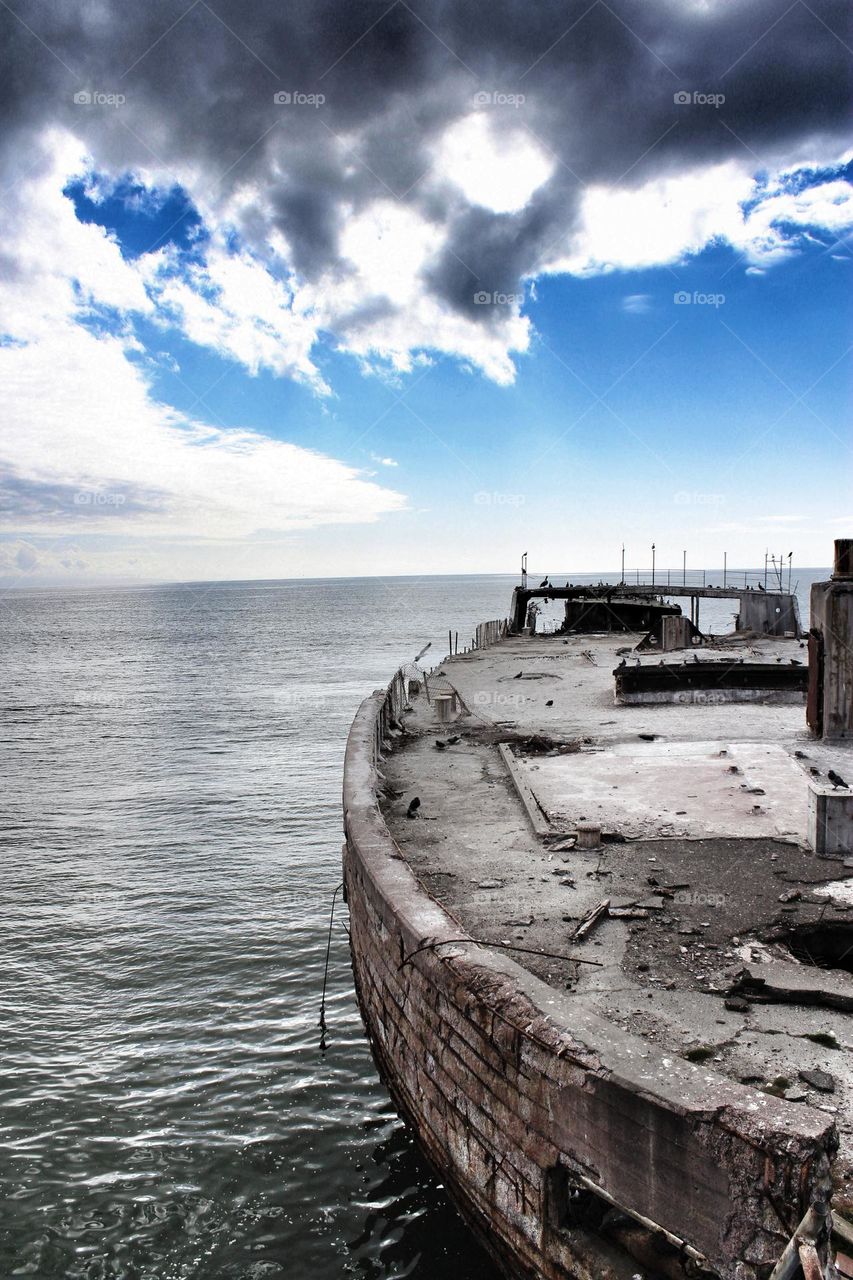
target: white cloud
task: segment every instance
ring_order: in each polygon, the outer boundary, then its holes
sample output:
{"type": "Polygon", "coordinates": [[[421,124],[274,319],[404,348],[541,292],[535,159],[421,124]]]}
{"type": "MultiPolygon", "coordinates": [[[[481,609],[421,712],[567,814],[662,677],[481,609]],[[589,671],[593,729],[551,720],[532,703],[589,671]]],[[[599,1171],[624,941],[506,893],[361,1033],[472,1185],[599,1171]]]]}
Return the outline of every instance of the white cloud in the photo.
{"type": "Polygon", "coordinates": [[[623,311],[629,314],[645,314],[650,311],[651,297],[647,294],[632,294],[623,298],[621,306],[623,311]]]}
{"type": "Polygon", "coordinates": [[[675,264],[715,243],[726,242],[746,256],[751,275],[791,255],[798,247],[798,236],[814,225],[837,235],[853,225],[853,191],[845,181],[830,180],[795,194],[785,189],[789,174],[779,173],[771,183],[758,187],[747,165],[730,161],[654,180],[634,189],[589,187],[582,198],[578,228],[556,258],[546,266],[547,271],[591,275],[614,269],[628,270],[675,264]]]}
{"type": "Polygon", "coordinates": [[[151,313],[152,306],[137,272],[122,257],[118,246],[99,226],[78,222],[72,202],[61,194],[68,176],[81,170],[85,163],[85,151],[69,135],[51,131],[44,140],[53,162],[28,181],[22,182],[8,195],[14,206],[4,219],[4,252],[15,265],[14,273],[0,277],[0,329],[24,341],[36,340],[52,331],[57,319],[81,315],[94,303],[123,312],[151,313]]]}
{"type": "MultiPolygon", "coordinates": [[[[55,136],[53,165],[15,191],[18,216],[7,225],[5,251],[18,262],[18,273],[0,282],[3,331],[14,340],[0,347],[0,483],[5,489],[0,527],[33,534],[100,533],[242,538],[259,531],[279,532],[334,523],[366,523],[406,505],[402,495],[378,485],[356,469],[318,452],[248,431],[218,428],[178,413],[154,399],[146,372],[135,358],[142,351],[128,326],[106,335],[80,324],[91,309],[108,306],[126,318],[135,313],[153,314],[155,305],[144,288],[147,271],[123,260],[117,246],[100,226],[79,223],[61,191],[67,176],[83,159],[64,137],[55,136]]],[[[280,287],[257,263],[214,250],[208,269],[215,297],[209,308],[221,312],[221,346],[234,351],[247,367],[273,362],[276,343],[285,341],[287,323],[280,313],[280,287]]],[[[184,295],[188,327],[215,345],[216,320],[184,295]]],[[[310,380],[306,339],[298,328],[288,353],[310,380]]],[[[155,268],[153,279],[155,300],[161,284],[155,268]]]]}
{"type": "Polygon", "coordinates": [[[396,467],[399,465],[398,461],[391,457],[385,457],[371,453],[371,459],[379,465],[387,467],[396,467]]]}
{"type": "Polygon", "coordinates": [[[227,249],[221,230],[206,248],[203,262],[180,266],[177,251],[172,246],[138,260],[137,269],[158,306],[158,321],[163,324],[173,323],[191,341],[238,361],[253,375],[263,368],[307,384],[319,393],[328,394],[330,390],[312,362],[310,353],[318,335],[312,317],[301,310],[291,288],[276,278],[251,254],[227,249]]]}
{"type": "Polygon", "coordinates": [[[469,202],[499,213],[517,212],[527,204],[533,194],[553,173],[555,164],[528,133],[508,117],[506,109],[495,113],[479,112],[467,116],[452,124],[444,133],[435,149],[435,173],[456,185],[469,202]],[[500,128],[495,127],[494,113],[500,128]]]}
{"type": "Polygon", "coordinates": [[[600,186],[589,187],[582,197],[578,229],[571,238],[566,252],[548,266],[548,271],[567,271],[579,275],[595,274],[611,269],[636,269],[675,263],[687,255],[698,252],[714,239],[726,239],[733,243],[742,235],[743,222],[740,203],[748,198],[755,185],[749,173],[733,161],[689,173],[656,179],[636,189],[611,188],[600,186]]]}
{"type": "Polygon", "coordinates": [[[338,348],[357,357],[366,368],[379,373],[386,367],[397,373],[409,372],[419,360],[418,353],[438,351],[468,362],[501,386],[513,382],[516,373],[511,353],[526,351],[530,340],[530,322],[519,314],[518,302],[503,307],[500,325],[494,327],[472,320],[438,301],[425,285],[424,271],[443,243],[443,233],[414,210],[385,199],[375,201],[350,221],[341,244],[350,269],[347,274],[329,273],[316,284],[301,288],[301,303],[314,317],[316,324],[338,334],[338,348]]]}

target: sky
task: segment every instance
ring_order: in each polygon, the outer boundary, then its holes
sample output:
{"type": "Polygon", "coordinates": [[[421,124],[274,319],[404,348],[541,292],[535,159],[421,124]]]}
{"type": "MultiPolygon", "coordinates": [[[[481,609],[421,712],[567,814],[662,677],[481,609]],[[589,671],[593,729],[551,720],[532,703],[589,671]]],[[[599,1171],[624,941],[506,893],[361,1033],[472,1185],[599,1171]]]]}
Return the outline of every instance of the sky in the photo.
{"type": "Polygon", "coordinates": [[[0,8],[0,202],[0,586],[515,571],[525,550],[533,572],[608,571],[626,565],[673,567],[762,566],[768,549],[806,567],[830,564],[833,538],[853,535],[850,399],[853,198],[849,122],[853,36],[843,0],[539,0],[467,0],[315,0],[305,3],[163,0],[128,7],[113,0],[18,0],[0,8]]]}

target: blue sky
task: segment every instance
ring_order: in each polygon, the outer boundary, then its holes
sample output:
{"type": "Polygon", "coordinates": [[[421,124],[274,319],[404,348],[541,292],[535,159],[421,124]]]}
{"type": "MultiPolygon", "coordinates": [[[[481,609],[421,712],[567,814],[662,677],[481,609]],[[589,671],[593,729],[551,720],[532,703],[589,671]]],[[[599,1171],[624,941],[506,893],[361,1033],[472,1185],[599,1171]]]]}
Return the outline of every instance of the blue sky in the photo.
{"type": "MultiPolygon", "coordinates": [[[[381,175],[358,201],[339,195],[336,234],[317,248],[325,214],[306,189],[309,222],[278,216],[261,173],[211,196],[202,159],[139,160],[107,134],[39,121],[39,164],[17,176],[8,251],[24,284],[10,293],[3,347],[6,496],[0,539],[0,582],[25,583],[514,571],[523,550],[542,572],[614,569],[624,541],[628,564],[646,564],[654,540],[659,564],[707,566],[762,564],[766,549],[790,551],[802,566],[829,562],[832,539],[851,532],[850,347],[851,228],[850,167],[836,137],[765,141],[760,154],[738,137],[729,154],[697,155],[695,144],[662,160],[640,151],[628,179],[603,172],[581,182],[536,115],[470,101],[470,94],[431,136],[431,163],[414,197],[391,192],[381,175]],[[518,254],[540,201],[552,221],[525,266],[518,254]]],[[[687,104],[660,137],[709,109],[687,104]]],[[[266,163],[287,175],[290,138],[266,163]]]]}

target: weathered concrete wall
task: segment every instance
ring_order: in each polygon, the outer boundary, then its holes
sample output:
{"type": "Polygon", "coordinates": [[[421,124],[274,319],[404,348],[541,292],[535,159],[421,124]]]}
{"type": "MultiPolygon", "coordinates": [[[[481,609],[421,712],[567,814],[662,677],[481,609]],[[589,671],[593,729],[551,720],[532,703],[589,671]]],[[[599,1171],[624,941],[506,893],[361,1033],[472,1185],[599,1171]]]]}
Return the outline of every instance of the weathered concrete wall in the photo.
{"type": "Polygon", "coordinates": [[[682,616],[664,616],[661,621],[661,650],[666,652],[690,647],[692,643],[692,626],[690,620],[682,616]]]}
{"type": "Polygon", "coordinates": [[[821,641],[817,658],[820,670],[814,674],[819,681],[817,696],[820,702],[818,717],[822,736],[831,740],[853,740],[853,579],[848,578],[813,584],[811,591],[811,624],[821,641]]]}
{"type": "Polygon", "coordinates": [[[561,1230],[548,1206],[549,1171],[559,1167],[587,1177],[631,1211],[663,1226],[705,1255],[725,1280],[758,1280],[788,1240],[773,1204],[798,1221],[815,1194],[826,1192],[836,1132],[827,1115],[737,1086],[701,1066],[662,1056],[647,1043],[586,1012],[566,994],[539,981],[504,954],[464,941],[418,951],[426,943],[463,937],[459,927],[420,885],[392,840],[377,804],[375,761],[391,713],[381,692],[364,703],[350,732],[345,771],[345,887],[350,910],[353,962],[360,1002],[377,1060],[398,1104],[461,1207],[509,1274],[563,1280],[571,1276],[620,1280],[636,1271],[605,1248],[585,1260],[580,1233],[561,1230]]]}
{"type": "Polygon", "coordinates": [[[780,636],[790,633],[799,637],[801,631],[798,604],[795,596],[785,593],[774,593],[751,590],[739,594],[739,611],[737,623],[737,630],[780,636]]]}

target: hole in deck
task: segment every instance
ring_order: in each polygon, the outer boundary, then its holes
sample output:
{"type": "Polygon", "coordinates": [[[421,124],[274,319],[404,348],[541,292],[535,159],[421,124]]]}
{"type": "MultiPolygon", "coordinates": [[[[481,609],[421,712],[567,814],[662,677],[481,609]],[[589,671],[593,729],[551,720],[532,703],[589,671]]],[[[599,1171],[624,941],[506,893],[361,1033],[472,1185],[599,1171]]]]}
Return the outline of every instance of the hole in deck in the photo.
{"type": "Polygon", "coordinates": [[[825,969],[830,968],[839,969],[853,974],[853,926],[845,924],[800,925],[786,937],[786,945],[793,956],[802,963],[825,969]]]}

